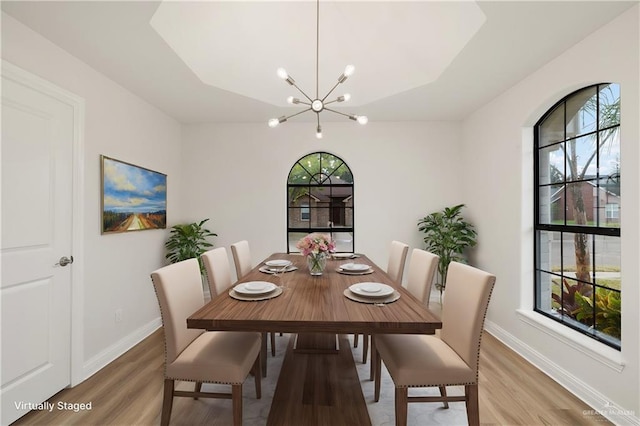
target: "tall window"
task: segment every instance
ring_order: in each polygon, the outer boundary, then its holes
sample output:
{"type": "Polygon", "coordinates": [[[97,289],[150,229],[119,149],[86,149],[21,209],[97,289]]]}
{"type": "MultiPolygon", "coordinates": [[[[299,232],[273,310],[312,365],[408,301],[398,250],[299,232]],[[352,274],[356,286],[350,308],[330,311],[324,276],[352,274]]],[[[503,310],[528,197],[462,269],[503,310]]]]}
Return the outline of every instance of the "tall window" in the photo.
{"type": "Polygon", "coordinates": [[[620,182],[620,89],[618,84],[599,84],[581,89],[564,98],[546,113],[535,126],[535,224],[535,307],[536,311],[617,349],[621,347],[620,215],[621,211],[620,182]]]}
{"type": "Polygon", "coordinates": [[[353,176],[350,169],[344,161],[335,155],[324,152],[316,152],[299,159],[292,167],[288,177],[287,188],[287,221],[288,225],[287,230],[288,252],[297,252],[296,244],[299,239],[312,232],[321,232],[328,233],[336,243],[336,252],[354,252],[353,199],[353,176]]]}

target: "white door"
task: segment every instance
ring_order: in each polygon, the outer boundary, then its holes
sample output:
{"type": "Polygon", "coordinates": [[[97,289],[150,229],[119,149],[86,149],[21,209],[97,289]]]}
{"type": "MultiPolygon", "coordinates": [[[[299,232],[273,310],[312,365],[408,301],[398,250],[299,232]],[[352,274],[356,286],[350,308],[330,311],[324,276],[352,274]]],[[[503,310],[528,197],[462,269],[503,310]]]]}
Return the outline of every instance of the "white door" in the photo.
{"type": "Polygon", "coordinates": [[[74,122],[73,107],[45,93],[38,88],[3,73],[2,79],[1,212],[1,344],[1,391],[2,407],[1,424],[6,425],[27,413],[34,404],[39,404],[70,384],[71,354],[71,265],[60,266],[60,259],[65,256],[71,259],[72,225],[72,157],[74,122]]]}

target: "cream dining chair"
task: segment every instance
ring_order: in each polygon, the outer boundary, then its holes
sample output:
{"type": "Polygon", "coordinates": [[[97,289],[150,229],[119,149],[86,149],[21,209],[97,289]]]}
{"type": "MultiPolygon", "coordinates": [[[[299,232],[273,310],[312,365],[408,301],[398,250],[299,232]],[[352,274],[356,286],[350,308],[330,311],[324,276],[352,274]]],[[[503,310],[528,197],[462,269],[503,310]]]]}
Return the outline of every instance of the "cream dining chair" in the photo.
{"type": "Polygon", "coordinates": [[[254,332],[206,332],[202,330],[187,328],[186,318],[204,305],[204,296],[199,265],[197,259],[193,258],[163,267],[151,273],[151,277],[158,300],[164,330],[165,344],[164,392],[161,416],[161,425],[169,425],[174,397],[190,397],[223,398],[232,400],[233,425],[242,426],[242,385],[251,370],[255,378],[256,397],[261,399],[261,365],[260,360],[261,334],[254,332]],[[231,385],[231,393],[201,392],[201,383],[214,383],[231,385]],[[175,380],[196,382],[194,392],[175,390],[175,380]]]}
{"type": "Polygon", "coordinates": [[[495,281],[494,275],[461,263],[452,262],[448,269],[446,288],[443,301],[442,318],[443,327],[439,335],[379,335],[375,337],[376,364],[374,394],[375,401],[379,401],[381,376],[381,361],[384,362],[395,385],[395,401],[396,425],[407,425],[408,402],[443,402],[446,409],[449,402],[465,402],[469,425],[479,425],[478,386],[478,370],[481,339],[485,316],[495,281]],[[436,387],[440,389],[441,396],[408,396],[409,387],[436,387]],[[446,386],[465,386],[465,396],[447,396],[446,386]]]}
{"type": "MultiPolygon", "coordinates": [[[[237,279],[240,279],[249,273],[253,269],[250,250],[248,241],[242,240],[231,245],[231,249],[235,267],[237,279]]],[[[275,333],[269,333],[270,337],[271,350],[272,356],[276,356],[276,348],[275,333]]],[[[266,333],[262,335],[266,339],[266,333]]]]}
{"type": "Polygon", "coordinates": [[[409,247],[407,244],[393,240],[391,243],[387,269],[387,273],[391,278],[394,281],[399,284],[402,284],[404,269],[409,247]]]}
{"type": "Polygon", "coordinates": [[[238,280],[239,279],[248,274],[251,270],[253,268],[251,258],[250,250],[248,241],[244,240],[235,243],[231,245],[231,249],[237,275],[238,280]]]}
{"type": "MultiPolygon", "coordinates": [[[[406,282],[406,287],[409,292],[423,303],[428,308],[430,295],[438,264],[440,257],[430,252],[417,248],[412,250],[411,256],[409,262],[408,276],[406,282]]],[[[375,360],[376,354],[375,349],[372,349],[370,369],[370,379],[373,380],[375,373],[375,360]]],[[[372,336],[371,343],[372,348],[375,344],[375,337],[372,336]]]]}
{"type": "Polygon", "coordinates": [[[406,287],[409,292],[421,301],[428,308],[430,293],[440,257],[428,251],[419,249],[413,249],[410,259],[406,287]]]}
{"type": "Polygon", "coordinates": [[[210,292],[212,298],[227,291],[232,285],[231,271],[226,248],[220,247],[208,251],[202,254],[200,258],[204,266],[206,278],[210,292]]]}
{"type": "MultiPolygon", "coordinates": [[[[395,283],[402,285],[403,274],[405,267],[406,259],[409,247],[407,244],[395,240],[391,242],[387,268],[386,272],[395,283]]],[[[369,345],[369,335],[363,335],[363,355],[362,362],[366,363],[369,345]]],[[[358,346],[359,334],[354,334],[354,348],[358,346]]]]}

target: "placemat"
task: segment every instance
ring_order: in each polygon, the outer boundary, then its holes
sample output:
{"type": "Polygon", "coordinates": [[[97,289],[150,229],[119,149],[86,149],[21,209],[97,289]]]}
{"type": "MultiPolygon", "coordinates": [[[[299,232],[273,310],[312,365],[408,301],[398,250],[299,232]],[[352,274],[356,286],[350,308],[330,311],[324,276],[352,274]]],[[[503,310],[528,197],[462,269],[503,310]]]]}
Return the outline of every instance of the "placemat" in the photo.
{"type": "Polygon", "coordinates": [[[371,304],[386,304],[394,302],[400,298],[400,293],[397,291],[395,291],[390,295],[386,297],[374,298],[360,296],[352,292],[348,289],[345,289],[343,293],[349,299],[357,302],[371,304]]]}
{"type": "Polygon", "coordinates": [[[364,271],[346,271],[339,267],[335,270],[339,273],[347,275],[362,275],[371,274],[375,271],[372,269],[371,269],[364,271]]]}
{"type": "Polygon", "coordinates": [[[285,273],[294,271],[298,269],[296,266],[288,266],[283,272],[281,269],[277,270],[270,269],[268,266],[263,266],[259,268],[259,271],[268,274],[279,274],[284,272],[285,273]]]}
{"type": "Polygon", "coordinates": [[[235,290],[231,289],[229,292],[229,294],[232,298],[243,301],[256,301],[267,300],[279,296],[283,291],[281,287],[277,287],[275,290],[269,293],[253,296],[241,294],[237,293],[235,290]]]}

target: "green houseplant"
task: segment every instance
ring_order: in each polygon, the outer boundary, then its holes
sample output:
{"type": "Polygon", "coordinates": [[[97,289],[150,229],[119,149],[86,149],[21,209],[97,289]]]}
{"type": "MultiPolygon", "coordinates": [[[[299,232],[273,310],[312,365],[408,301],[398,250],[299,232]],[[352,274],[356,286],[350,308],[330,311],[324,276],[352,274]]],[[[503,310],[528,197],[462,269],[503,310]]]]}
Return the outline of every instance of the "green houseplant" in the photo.
{"type": "Polygon", "coordinates": [[[165,244],[166,252],[166,259],[173,263],[196,257],[200,265],[201,271],[203,270],[203,266],[200,260],[200,255],[214,245],[207,240],[208,237],[213,237],[218,235],[203,227],[208,220],[208,218],[197,223],[195,222],[191,223],[174,225],[171,229],[169,237],[165,244]]]}
{"type": "Polygon", "coordinates": [[[440,257],[438,265],[438,272],[441,282],[436,283],[436,288],[440,289],[441,295],[445,287],[447,271],[449,265],[451,261],[465,261],[463,253],[466,248],[475,246],[477,234],[472,224],[464,220],[461,215],[461,210],[466,205],[461,204],[451,207],[447,207],[441,211],[432,213],[418,221],[419,230],[425,233],[424,240],[426,244],[426,249],[440,257]]]}

